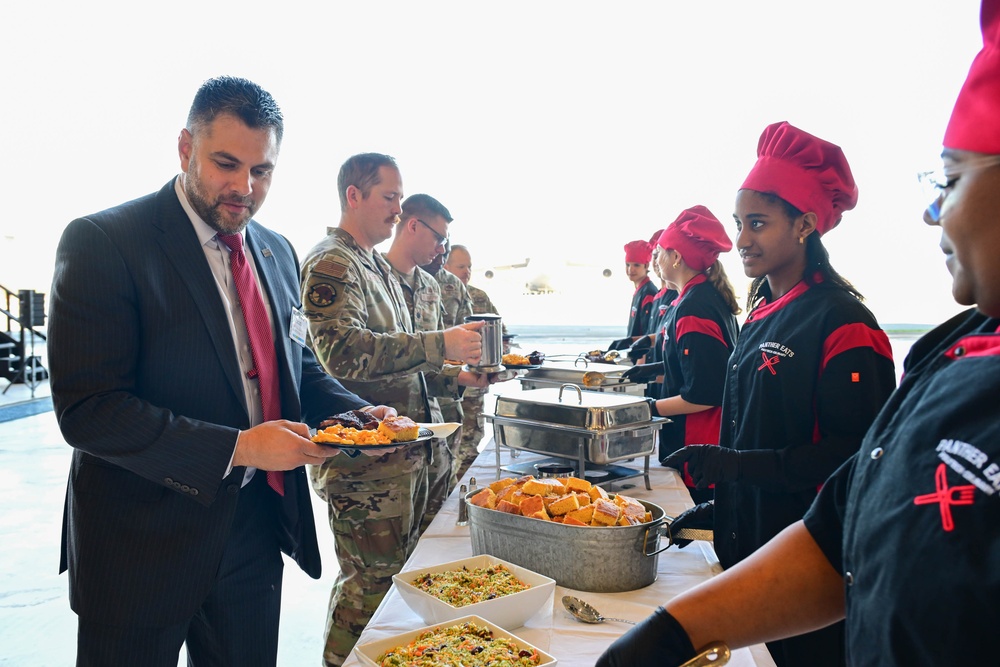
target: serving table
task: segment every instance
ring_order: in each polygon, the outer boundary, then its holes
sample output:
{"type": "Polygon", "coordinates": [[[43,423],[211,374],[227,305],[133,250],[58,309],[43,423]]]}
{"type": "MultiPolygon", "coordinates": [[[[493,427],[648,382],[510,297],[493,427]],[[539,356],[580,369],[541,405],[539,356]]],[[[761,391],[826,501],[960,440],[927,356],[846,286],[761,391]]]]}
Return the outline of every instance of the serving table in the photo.
{"type": "MultiPolygon", "coordinates": [[[[608,645],[631,627],[623,623],[607,622],[597,625],[587,625],[575,619],[561,605],[563,595],[574,595],[592,604],[605,616],[640,621],[669,599],[722,571],[711,543],[695,541],[683,549],[672,547],[659,554],[656,580],[649,586],[633,591],[618,593],[592,593],[556,586],[554,596],[521,628],[508,628],[514,634],[556,657],[560,666],[575,667],[591,666],[608,645]]],[[[403,569],[409,571],[473,556],[469,526],[457,526],[459,492],[455,490],[422,537],[403,569]]],[[[690,495],[675,470],[655,465],[648,470],[652,485],[651,491],[624,480],[603,487],[610,492],[622,493],[657,504],[670,516],[675,516],[693,505],[690,495]]],[[[424,622],[406,605],[394,586],[388,592],[361,636],[359,644],[424,627],[424,622]]],[[[470,478],[476,478],[478,487],[486,486],[498,477],[494,438],[490,437],[485,447],[460,482],[468,486],[470,478]]],[[[734,650],[729,665],[736,667],[774,667],[774,663],[764,645],[734,650]]],[[[510,448],[500,447],[501,466],[510,464],[510,448]]],[[[522,451],[516,459],[520,462],[542,456],[522,451]]],[[[361,664],[352,652],[344,667],[356,667],[361,664]]]]}

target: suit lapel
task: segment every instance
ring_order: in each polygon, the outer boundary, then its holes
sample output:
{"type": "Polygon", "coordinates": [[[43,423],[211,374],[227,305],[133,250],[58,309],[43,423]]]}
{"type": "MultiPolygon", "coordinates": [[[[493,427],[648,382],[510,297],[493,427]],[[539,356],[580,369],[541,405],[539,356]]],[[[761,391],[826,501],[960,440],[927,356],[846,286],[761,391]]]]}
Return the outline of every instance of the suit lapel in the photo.
{"type": "Polygon", "coordinates": [[[244,391],[231,331],[220,298],[216,282],[190,220],[177,198],[172,180],[157,195],[157,215],[152,224],[163,233],[158,237],[158,242],[166,258],[174,267],[185,284],[202,317],[228,381],[240,404],[244,404],[244,391]]]}

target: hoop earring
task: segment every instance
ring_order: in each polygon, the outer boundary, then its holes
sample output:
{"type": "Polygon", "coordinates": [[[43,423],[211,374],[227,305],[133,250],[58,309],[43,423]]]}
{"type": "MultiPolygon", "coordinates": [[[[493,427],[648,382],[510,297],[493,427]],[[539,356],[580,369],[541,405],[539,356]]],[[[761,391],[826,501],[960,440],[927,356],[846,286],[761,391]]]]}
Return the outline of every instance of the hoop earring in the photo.
{"type": "Polygon", "coordinates": [[[672,264],[672,268],[676,268],[675,269],[679,267],[680,263],[678,260],[677,262],[676,262],[672,264]]]}
{"type": "Polygon", "coordinates": [[[803,244],[804,244],[804,237],[799,237],[799,239],[798,241],[800,245],[803,244]]]}

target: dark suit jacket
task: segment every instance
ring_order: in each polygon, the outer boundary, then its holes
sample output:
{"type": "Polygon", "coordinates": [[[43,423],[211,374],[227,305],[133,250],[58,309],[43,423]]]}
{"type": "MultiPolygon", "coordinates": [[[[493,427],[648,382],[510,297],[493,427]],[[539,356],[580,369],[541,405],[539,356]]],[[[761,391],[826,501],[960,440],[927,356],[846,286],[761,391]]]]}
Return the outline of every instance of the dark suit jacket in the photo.
{"type": "MultiPolygon", "coordinates": [[[[71,607],[84,618],[108,624],[168,625],[189,617],[210,589],[225,546],[245,469],[237,468],[223,480],[240,430],[249,427],[236,351],[215,282],[195,232],[170,182],[159,192],[69,223],[58,246],[51,296],[48,350],[53,401],[62,433],[74,450],[66,495],[61,570],[69,569],[71,607]]],[[[315,424],[327,416],[368,404],[323,372],[311,353],[287,337],[292,307],[300,307],[297,257],[286,239],[251,221],[246,237],[272,308],[279,365],[283,418],[315,424]]],[[[281,501],[279,540],[283,549],[314,579],[320,575],[320,561],[305,469],[285,473],[285,494],[281,501]]]]}

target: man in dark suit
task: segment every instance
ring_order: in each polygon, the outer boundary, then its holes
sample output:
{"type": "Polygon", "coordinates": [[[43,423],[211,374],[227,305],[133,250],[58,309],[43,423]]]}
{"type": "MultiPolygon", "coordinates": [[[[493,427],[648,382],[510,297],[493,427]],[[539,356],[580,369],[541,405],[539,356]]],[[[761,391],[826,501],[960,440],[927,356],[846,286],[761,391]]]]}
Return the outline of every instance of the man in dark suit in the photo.
{"type": "Polygon", "coordinates": [[[182,173],[156,193],[69,223],[59,244],[51,293],[49,343],[52,397],[62,433],[74,449],[66,497],[61,568],[69,571],[70,604],[79,617],[77,665],[175,665],[184,642],[192,665],[275,665],[284,551],[315,579],[320,575],[320,561],[304,463],[319,463],[340,451],[310,442],[308,427],[335,413],[362,408],[381,416],[395,412],[383,406],[374,408],[324,373],[305,343],[306,324],[300,312],[297,257],[287,240],[251,219],[266,197],[282,139],[283,115],[271,96],[253,82],[223,76],[200,87],[178,142],[182,173]]]}

